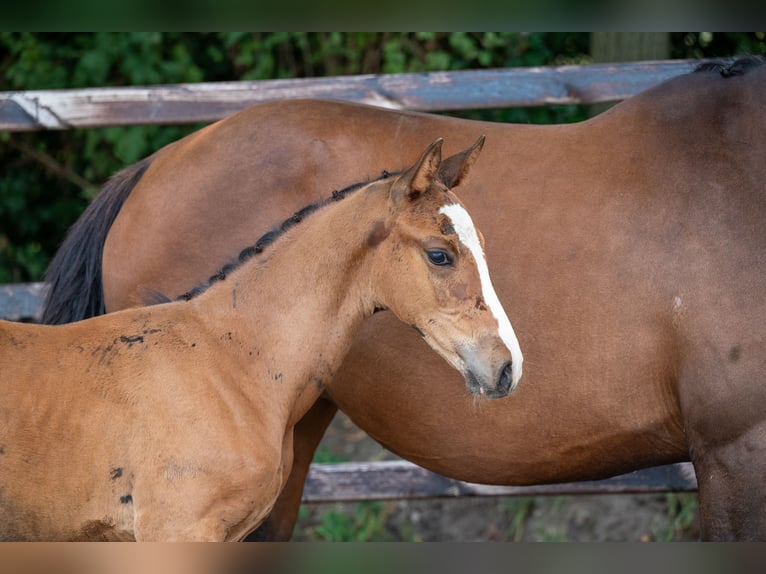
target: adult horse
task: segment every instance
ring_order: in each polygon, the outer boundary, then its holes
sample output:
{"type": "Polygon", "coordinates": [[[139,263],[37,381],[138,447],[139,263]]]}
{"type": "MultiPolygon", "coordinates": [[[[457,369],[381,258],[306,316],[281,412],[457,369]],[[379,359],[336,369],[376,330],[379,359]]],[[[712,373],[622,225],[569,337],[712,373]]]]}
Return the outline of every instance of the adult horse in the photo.
{"type": "Polygon", "coordinates": [[[394,167],[437,135],[458,146],[484,133],[491,143],[466,190],[466,203],[479,225],[494,237],[487,256],[500,264],[495,279],[499,297],[510,311],[526,357],[524,383],[513,400],[476,406],[456,389],[455,375],[427,353],[414,330],[402,327],[387,313],[377,314],[360,332],[330,391],[296,428],[294,474],[262,532],[266,537],[289,538],[311,456],[337,407],[389,450],[439,473],[469,481],[516,485],[601,478],[649,466],[691,460],[698,478],[703,539],[766,539],[766,389],[763,385],[766,275],[766,108],[766,69],[761,58],[746,58],[727,65],[712,65],[666,82],[579,124],[547,126],[495,124],[322,101],[288,101],[255,106],[177,141],[113,178],[74,227],[49,270],[52,289],[45,320],[59,323],[139,304],[145,287],[173,295],[185,291],[211,272],[217,261],[244,246],[253,232],[351,179],[376,175],[381,165],[394,167]],[[401,360],[401,349],[420,344],[423,351],[401,360]]]}

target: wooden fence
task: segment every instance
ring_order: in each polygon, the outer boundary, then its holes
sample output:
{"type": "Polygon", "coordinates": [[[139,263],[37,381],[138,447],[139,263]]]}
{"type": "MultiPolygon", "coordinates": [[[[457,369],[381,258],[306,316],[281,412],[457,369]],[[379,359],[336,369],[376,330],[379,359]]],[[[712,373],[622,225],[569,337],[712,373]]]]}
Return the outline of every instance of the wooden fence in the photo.
{"type": "MultiPolygon", "coordinates": [[[[539,106],[557,104],[591,104],[623,100],[672,77],[692,71],[701,61],[678,60],[629,63],[385,75],[372,75],[264,81],[188,84],[161,86],[28,91],[0,93],[0,131],[23,131],[147,124],[173,124],[214,121],[257,103],[288,98],[315,98],[344,100],[403,110],[436,111],[539,106]]],[[[604,480],[517,487],[481,485],[448,479],[403,460],[367,463],[313,464],[304,489],[304,502],[339,502],[409,498],[663,492],[668,491],[694,491],[698,487],[692,466],[686,463],[646,469],[604,480]]],[[[47,285],[35,283],[0,285],[0,317],[13,320],[37,321],[47,285]]]]}

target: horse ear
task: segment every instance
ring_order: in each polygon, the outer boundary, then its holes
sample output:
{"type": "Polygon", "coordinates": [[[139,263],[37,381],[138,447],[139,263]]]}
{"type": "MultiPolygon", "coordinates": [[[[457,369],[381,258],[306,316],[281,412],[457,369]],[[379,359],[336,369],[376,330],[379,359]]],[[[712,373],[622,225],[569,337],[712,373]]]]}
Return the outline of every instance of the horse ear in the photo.
{"type": "Polygon", "coordinates": [[[439,138],[427,147],[419,159],[417,163],[402,173],[393,185],[391,191],[392,199],[397,203],[405,199],[414,200],[427,190],[438,176],[441,159],[441,151],[443,139],[439,138]]]}
{"type": "Polygon", "coordinates": [[[482,149],[486,137],[483,134],[471,147],[446,159],[441,163],[438,174],[441,181],[449,188],[457,187],[463,182],[482,149]]]}

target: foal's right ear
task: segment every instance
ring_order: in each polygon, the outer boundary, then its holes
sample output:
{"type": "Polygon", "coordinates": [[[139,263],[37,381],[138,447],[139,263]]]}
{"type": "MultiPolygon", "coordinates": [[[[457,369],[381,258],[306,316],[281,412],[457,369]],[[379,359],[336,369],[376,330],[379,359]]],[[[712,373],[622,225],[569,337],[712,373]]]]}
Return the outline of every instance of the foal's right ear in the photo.
{"type": "Polygon", "coordinates": [[[471,168],[481,151],[486,137],[482,134],[472,146],[461,152],[447,158],[441,163],[439,170],[439,176],[441,180],[447,187],[451,189],[461,184],[466,178],[471,168]]]}
{"type": "Polygon", "coordinates": [[[392,199],[396,205],[405,200],[414,200],[427,190],[431,186],[438,175],[441,162],[441,151],[443,139],[439,138],[427,147],[416,164],[404,171],[392,185],[391,194],[392,199]]]}

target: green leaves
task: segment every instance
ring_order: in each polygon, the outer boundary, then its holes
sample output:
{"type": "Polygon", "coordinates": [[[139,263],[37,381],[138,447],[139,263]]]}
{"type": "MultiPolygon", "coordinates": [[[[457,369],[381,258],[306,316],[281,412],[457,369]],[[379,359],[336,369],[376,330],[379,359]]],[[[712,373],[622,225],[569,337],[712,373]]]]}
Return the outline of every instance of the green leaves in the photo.
{"type": "MultiPolygon", "coordinates": [[[[137,161],[200,126],[131,126],[57,132],[0,133],[0,165],[4,166],[0,174],[0,282],[40,280],[49,261],[67,230],[108,177],[123,167],[137,161]]],[[[206,80],[204,70],[194,62],[192,55],[206,39],[201,34],[123,33],[41,34],[0,32],[0,87],[3,91],[192,82],[206,80]]]]}

